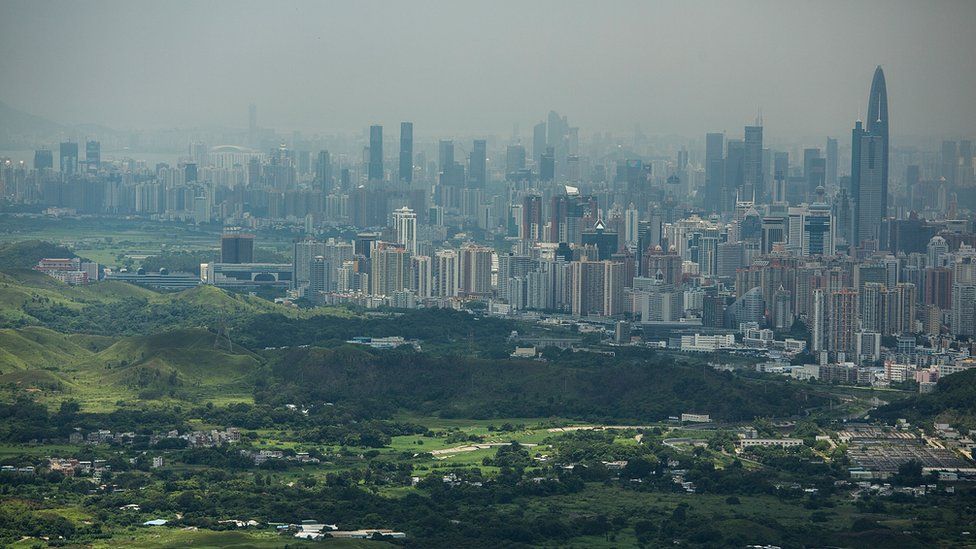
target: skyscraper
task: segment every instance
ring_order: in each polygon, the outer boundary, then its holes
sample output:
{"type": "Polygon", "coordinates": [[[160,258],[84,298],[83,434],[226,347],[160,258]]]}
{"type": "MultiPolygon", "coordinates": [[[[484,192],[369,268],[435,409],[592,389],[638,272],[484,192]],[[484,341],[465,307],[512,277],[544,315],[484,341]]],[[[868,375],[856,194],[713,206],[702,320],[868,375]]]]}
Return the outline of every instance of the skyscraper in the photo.
{"type": "Polygon", "coordinates": [[[383,149],[382,126],[378,125],[372,125],[369,129],[369,157],[367,171],[368,181],[381,181],[384,179],[383,166],[383,149]]]}
{"type": "Polygon", "coordinates": [[[542,181],[553,181],[555,178],[555,172],[556,166],[555,153],[552,147],[548,147],[540,159],[539,178],[542,181]]]}
{"type": "Polygon", "coordinates": [[[71,176],[77,174],[78,168],[78,142],[64,142],[60,144],[60,151],[59,164],[61,173],[67,176],[71,176]]]}
{"type": "Polygon", "coordinates": [[[408,184],[412,182],[413,176],[413,122],[402,122],[400,129],[400,143],[399,164],[398,177],[400,181],[408,184]]]}
{"type": "Polygon", "coordinates": [[[322,150],[317,154],[315,165],[315,180],[318,189],[326,192],[331,189],[332,171],[331,160],[330,153],[326,150],[322,150]]]}
{"type": "Polygon", "coordinates": [[[866,240],[880,241],[881,221],[886,212],[887,198],[887,184],[884,174],[883,158],[885,154],[884,141],[882,137],[862,128],[862,123],[857,120],[852,135],[852,192],[854,200],[853,232],[854,240],[851,244],[858,247],[866,240]]]}
{"type": "Polygon", "coordinates": [[[412,254],[417,254],[417,215],[413,210],[407,207],[403,207],[393,211],[393,223],[394,233],[398,243],[403,244],[408,252],[412,254]]]}
{"type": "Polygon", "coordinates": [[[487,162],[486,141],[482,139],[478,140],[474,140],[472,151],[469,156],[469,186],[473,188],[484,188],[487,182],[487,162]]]}
{"type": "Polygon", "coordinates": [[[838,182],[838,144],[837,139],[828,137],[826,143],[826,187],[831,190],[836,189],[838,182]]]}
{"type": "Polygon", "coordinates": [[[454,159],[454,144],[452,140],[440,140],[438,152],[438,166],[441,177],[441,184],[450,184],[455,162],[454,159]]]}
{"type": "Polygon", "coordinates": [[[743,163],[743,188],[742,199],[749,200],[767,201],[767,193],[764,187],[762,165],[763,133],[762,125],[745,126],[745,143],[743,163]]]}
{"type": "Polygon", "coordinates": [[[39,171],[44,169],[53,170],[53,154],[51,150],[45,149],[35,150],[34,159],[34,164],[33,162],[34,169],[39,171]]]}
{"type": "Polygon", "coordinates": [[[852,159],[851,180],[852,194],[855,201],[854,228],[854,241],[851,245],[859,245],[866,240],[882,241],[881,220],[887,215],[888,181],[889,122],[885,78],[879,65],[875,72],[870,91],[866,125],[862,128],[860,120],[856,123],[852,135],[852,159]]]}
{"type": "Polygon", "coordinates": [[[526,165],[525,148],[521,145],[508,145],[506,153],[506,174],[518,172],[525,169],[526,165]]]}
{"type": "Polygon", "coordinates": [[[942,141],[941,148],[941,175],[950,185],[955,183],[958,163],[958,150],[956,141],[942,141]]]}
{"type": "Polygon", "coordinates": [[[88,140],[86,143],[86,163],[88,171],[98,171],[100,167],[100,141],[88,140]]]}
{"type": "Polygon", "coordinates": [[[546,153],[547,142],[546,135],[546,122],[540,122],[533,127],[533,142],[532,157],[533,161],[537,166],[541,161],[542,155],[546,153]]]}
{"type": "Polygon", "coordinates": [[[724,153],[724,133],[707,133],[706,137],[705,164],[705,177],[704,208],[707,213],[722,212],[722,200],[724,177],[723,169],[724,153]]]}

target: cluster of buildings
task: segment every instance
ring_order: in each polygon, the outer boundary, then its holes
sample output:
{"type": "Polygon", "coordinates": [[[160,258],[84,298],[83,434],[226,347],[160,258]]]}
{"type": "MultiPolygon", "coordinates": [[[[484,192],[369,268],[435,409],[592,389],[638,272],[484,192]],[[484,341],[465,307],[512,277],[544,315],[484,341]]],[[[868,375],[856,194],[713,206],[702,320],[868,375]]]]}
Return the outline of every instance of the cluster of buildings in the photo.
{"type": "MultiPolygon", "coordinates": [[[[149,445],[154,445],[165,439],[184,439],[189,447],[208,447],[221,446],[227,444],[235,444],[241,442],[241,433],[239,429],[234,427],[229,427],[223,430],[214,429],[203,431],[192,431],[183,433],[173,430],[163,433],[155,433],[145,438],[149,445]]],[[[134,432],[114,433],[110,430],[100,429],[85,434],[80,431],[73,431],[69,436],[68,443],[73,444],[89,444],[93,445],[108,444],[128,445],[137,441],[141,436],[134,432]]]]}
{"type": "Polygon", "coordinates": [[[100,280],[100,268],[98,263],[83,261],[79,258],[41,258],[34,269],[67,284],[74,285],[83,285],[100,280]]]}
{"type": "Polygon", "coordinates": [[[250,450],[240,450],[241,455],[253,461],[255,465],[260,465],[270,460],[283,460],[303,464],[315,464],[320,463],[320,459],[310,456],[308,452],[297,452],[292,454],[279,450],[265,450],[256,451],[250,450]]]}
{"type": "Polygon", "coordinates": [[[257,126],[253,110],[244,147],[192,144],[178,165],[160,164],[153,169],[131,162],[103,162],[96,142],[82,170],[71,142],[63,145],[57,173],[47,152],[39,151],[33,169],[2,162],[0,194],[14,201],[100,214],[137,215],[231,226],[221,240],[219,261],[202,264],[199,280],[167,273],[117,273],[112,276],[178,285],[202,283],[235,289],[274,287],[319,304],[349,303],[365,307],[457,307],[478,300],[493,314],[624,320],[648,334],[689,335],[688,350],[720,350],[744,326],[757,326],[736,343],[749,348],[812,353],[817,363],[878,362],[894,338],[914,338],[939,352],[966,345],[959,342],[976,335],[976,235],[973,224],[974,151],[971,140],[946,141],[937,153],[890,148],[886,80],[879,66],[871,83],[865,120],[854,122],[849,141],[828,137],[823,147],[769,146],[760,117],[738,137],[715,132],[687,144],[655,144],[637,130],[631,143],[603,133],[581,141],[579,129],[554,111],[533,128],[531,139],[416,140],[412,122],[401,123],[397,140],[375,124],[356,141],[305,139],[296,133],[287,144],[257,126]],[[305,236],[294,241],[291,264],[255,262],[253,232],[284,228],[305,236]]]}

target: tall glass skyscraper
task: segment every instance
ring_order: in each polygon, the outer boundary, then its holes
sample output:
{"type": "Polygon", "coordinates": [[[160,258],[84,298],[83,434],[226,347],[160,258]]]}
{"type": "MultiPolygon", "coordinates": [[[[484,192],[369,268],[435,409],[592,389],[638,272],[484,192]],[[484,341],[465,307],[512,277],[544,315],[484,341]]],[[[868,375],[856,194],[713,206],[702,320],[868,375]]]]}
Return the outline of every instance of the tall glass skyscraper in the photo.
{"type": "Polygon", "coordinates": [[[851,185],[855,206],[853,234],[855,239],[851,244],[856,246],[868,240],[882,241],[881,221],[887,215],[889,124],[885,78],[880,65],[874,73],[869,99],[866,125],[862,126],[861,120],[856,122],[852,135],[852,154],[851,185]]]}

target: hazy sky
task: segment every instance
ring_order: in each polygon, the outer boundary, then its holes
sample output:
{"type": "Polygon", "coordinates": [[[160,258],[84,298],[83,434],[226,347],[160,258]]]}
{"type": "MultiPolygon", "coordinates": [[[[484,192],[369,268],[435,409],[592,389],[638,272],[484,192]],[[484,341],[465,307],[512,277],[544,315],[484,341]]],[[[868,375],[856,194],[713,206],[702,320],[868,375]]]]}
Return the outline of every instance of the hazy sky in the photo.
{"type": "Polygon", "coordinates": [[[417,134],[482,132],[507,135],[516,122],[524,135],[552,108],[562,113],[585,134],[605,130],[630,133],[637,122],[645,133],[696,136],[713,129],[740,133],[761,105],[768,136],[847,135],[853,119],[865,110],[872,73],[879,63],[886,70],[893,135],[972,135],[976,123],[976,1],[674,1],[478,1],[237,2],[0,0],[0,99],[17,108],[67,123],[99,123],[118,128],[190,127],[203,125],[246,126],[248,103],[258,104],[259,125],[284,130],[358,131],[371,123],[384,123],[392,135],[399,120],[414,120],[417,134]]]}

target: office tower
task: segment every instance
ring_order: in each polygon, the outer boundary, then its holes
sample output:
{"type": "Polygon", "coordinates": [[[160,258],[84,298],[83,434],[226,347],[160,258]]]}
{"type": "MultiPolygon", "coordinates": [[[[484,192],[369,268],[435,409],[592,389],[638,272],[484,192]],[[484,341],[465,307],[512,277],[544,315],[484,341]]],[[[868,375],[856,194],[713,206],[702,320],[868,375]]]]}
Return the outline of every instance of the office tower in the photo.
{"type": "Polygon", "coordinates": [[[382,181],[384,178],[383,161],[383,147],[382,126],[378,125],[372,125],[369,129],[369,153],[367,171],[367,176],[369,181],[382,181]]]}
{"type": "Polygon", "coordinates": [[[46,169],[49,170],[53,170],[53,151],[46,149],[35,150],[33,165],[34,169],[38,171],[46,169]]]}
{"type": "Polygon", "coordinates": [[[802,218],[802,237],[801,252],[802,256],[823,255],[833,255],[835,250],[835,235],[833,218],[830,206],[818,200],[809,206],[805,214],[802,218]]]}
{"type": "Polygon", "coordinates": [[[370,258],[379,241],[381,233],[373,232],[359,232],[356,236],[354,243],[354,255],[370,258]]]}
{"type": "Polygon", "coordinates": [[[952,186],[955,182],[957,173],[958,161],[958,149],[956,141],[942,141],[941,148],[941,171],[940,175],[945,178],[946,182],[952,186]]]}
{"type": "Polygon", "coordinates": [[[194,162],[187,162],[182,165],[184,177],[184,181],[187,183],[192,183],[198,181],[198,165],[194,162]]]}
{"type": "Polygon", "coordinates": [[[944,267],[927,267],[924,272],[924,280],[923,303],[927,305],[933,305],[943,310],[950,309],[952,297],[952,271],[944,267]]]}
{"type": "Polygon", "coordinates": [[[398,177],[400,181],[408,184],[413,181],[413,122],[402,122],[400,129],[400,145],[399,162],[398,177]]]}
{"type": "Polygon", "coordinates": [[[735,204],[739,199],[749,201],[753,200],[751,195],[747,195],[742,192],[742,188],[744,183],[744,169],[745,145],[742,140],[727,140],[726,158],[724,164],[724,188],[722,200],[723,200],[723,212],[731,211],[735,204]]]}
{"type": "Polygon", "coordinates": [[[403,207],[393,211],[393,229],[398,243],[403,244],[408,252],[412,254],[417,254],[417,215],[413,210],[407,207],[403,207]]]}
{"type": "Polygon", "coordinates": [[[875,72],[870,91],[866,125],[862,128],[861,121],[857,122],[852,133],[852,161],[851,178],[852,196],[855,202],[854,227],[852,245],[859,246],[866,240],[882,241],[881,220],[887,215],[888,181],[889,121],[885,79],[880,65],[875,72]]]}
{"type": "Polygon", "coordinates": [[[828,137],[826,143],[826,164],[825,162],[826,175],[825,180],[827,188],[832,190],[837,188],[839,182],[838,175],[838,143],[837,139],[828,137]]]}
{"type": "Polygon", "coordinates": [[[724,133],[706,133],[705,166],[705,184],[703,206],[706,213],[722,213],[722,202],[724,179],[724,133]]]}
{"type": "Polygon", "coordinates": [[[942,236],[936,235],[930,239],[926,246],[926,251],[927,265],[931,267],[945,267],[950,259],[949,254],[949,245],[942,236]]]}
{"type": "Polygon", "coordinates": [[[639,232],[639,211],[632,201],[624,212],[624,241],[627,246],[636,246],[638,242],[639,232]]]}
{"type": "Polygon", "coordinates": [[[64,142],[60,144],[60,171],[63,175],[68,176],[76,175],[78,172],[78,143],[74,142],[64,142]]]}
{"type": "Polygon", "coordinates": [[[332,169],[330,153],[326,150],[318,151],[315,164],[315,177],[316,187],[323,192],[327,192],[331,189],[332,169]]]}
{"type": "Polygon", "coordinates": [[[453,168],[454,162],[454,144],[452,140],[439,140],[438,157],[438,168],[441,173],[449,173],[453,168]]]}
{"type": "Polygon", "coordinates": [[[254,235],[246,234],[238,234],[224,234],[221,238],[221,249],[220,262],[232,264],[253,263],[253,253],[254,235]]]}
{"type": "Polygon", "coordinates": [[[526,157],[524,145],[511,145],[507,147],[506,154],[506,174],[511,174],[522,171],[526,168],[526,157]]]}
{"type": "Polygon", "coordinates": [[[857,121],[852,134],[852,141],[855,145],[852,150],[852,187],[854,203],[853,228],[853,246],[860,246],[867,240],[880,241],[881,233],[881,221],[887,210],[887,185],[884,176],[884,164],[885,144],[882,137],[862,128],[862,123],[857,121]]]}
{"type": "Polygon", "coordinates": [[[595,246],[598,251],[598,257],[589,259],[609,260],[613,254],[617,253],[619,248],[618,233],[607,230],[605,224],[599,219],[593,228],[582,232],[582,244],[595,246]]]}
{"type": "Polygon", "coordinates": [[[521,231],[520,238],[527,240],[539,240],[543,238],[542,197],[538,195],[527,195],[523,198],[522,209],[521,231]]]}
{"type": "Polygon", "coordinates": [[[773,182],[771,190],[771,199],[774,204],[781,203],[785,203],[789,201],[788,196],[789,195],[787,186],[789,179],[789,152],[776,151],[773,156],[773,182]]]}
{"type": "Polygon", "coordinates": [[[828,307],[828,350],[834,353],[844,353],[845,357],[853,357],[856,350],[855,336],[857,324],[858,294],[856,290],[844,288],[830,293],[828,307]]]}
{"type": "Polygon", "coordinates": [[[87,170],[97,172],[100,168],[100,141],[88,140],[86,143],[86,162],[87,170]]]}
{"type": "Polygon", "coordinates": [[[742,267],[743,263],[744,247],[741,242],[724,242],[718,244],[716,255],[716,276],[724,278],[730,278],[735,277],[736,270],[742,267]]]}
{"type": "Polygon", "coordinates": [[[377,242],[376,247],[373,252],[370,261],[370,294],[380,296],[393,296],[394,293],[408,288],[410,283],[410,253],[401,245],[385,242],[377,242]]]}
{"type": "Polygon", "coordinates": [[[462,247],[459,253],[459,290],[464,295],[487,295],[491,293],[492,248],[470,244],[462,247]]]}
{"type": "Polygon", "coordinates": [[[459,258],[458,253],[454,250],[440,250],[435,253],[433,268],[434,283],[433,290],[433,295],[437,297],[454,297],[459,295],[459,258]]]}
{"type": "Polygon", "coordinates": [[[781,216],[767,216],[762,219],[761,231],[761,254],[768,254],[772,251],[775,244],[786,242],[786,219],[781,216]]]}
{"type": "Polygon", "coordinates": [[[541,164],[541,158],[543,154],[545,154],[547,146],[546,133],[546,122],[540,122],[533,127],[533,146],[532,153],[533,163],[537,166],[541,164]]]}
{"type": "Polygon", "coordinates": [[[768,193],[764,186],[762,166],[763,134],[763,129],[761,125],[745,126],[745,135],[743,165],[743,188],[742,199],[764,202],[768,201],[768,193]]]}
{"type": "Polygon", "coordinates": [[[812,201],[820,188],[825,187],[826,160],[821,157],[819,149],[806,149],[805,152],[810,151],[815,151],[815,155],[809,158],[805,158],[805,178],[806,182],[805,197],[808,201],[812,201]]]}
{"type": "Polygon", "coordinates": [[[540,181],[549,182],[553,181],[555,178],[556,162],[554,149],[551,147],[547,147],[546,151],[542,156],[540,161],[539,176],[540,181]]]}
{"type": "Polygon", "coordinates": [[[682,259],[680,255],[672,252],[664,252],[659,245],[654,245],[649,247],[645,252],[641,261],[640,273],[642,277],[653,279],[662,284],[673,285],[678,285],[682,283],[682,259]]]}
{"type": "Polygon", "coordinates": [[[484,188],[487,183],[487,161],[486,140],[474,140],[473,148],[469,156],[468,181],[469,186],[473,188],[484,188]]]}

